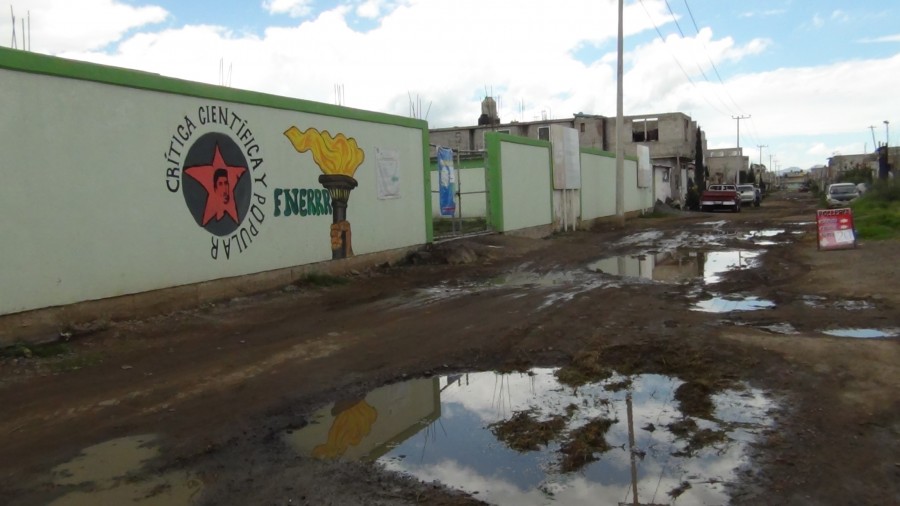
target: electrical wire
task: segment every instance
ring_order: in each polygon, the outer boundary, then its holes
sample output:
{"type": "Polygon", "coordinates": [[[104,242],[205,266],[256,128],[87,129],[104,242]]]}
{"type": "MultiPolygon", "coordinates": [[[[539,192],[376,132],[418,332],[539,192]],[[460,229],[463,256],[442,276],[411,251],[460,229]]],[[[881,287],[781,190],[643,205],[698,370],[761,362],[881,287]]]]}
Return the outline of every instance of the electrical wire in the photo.
{"type": "MultiPolygon", "coordinates": [[[[666,43],[666,41],[659,28],[656,24],[643,2],[643,0],[639,0],[641,5],[658,35],[664,46],[669,49],[670,55],[691,85],[699,92],[700,90],[698,86],[686,71],[681,63],[666,43]]],[[[700,95],[707,104],[721,114],[726,115],[728,114],[721,110],[708,100],[705,94],[701,92],[700,95]]]]}
{"type": "MultiPolygon", "coordinates": [[[[701,41],[704,48],[704,52],[717,77],[718,81],[722,84],[725,93],[739,112],[743,110],[742,109],[733,98],[728,91],[727,87],[719,72],[717,67],[709,55],[709,51],[705,44],[701,41]]],[[[694,16],[687,0],[683,0],[688,13],[697,34],[698,35],[700,34],[699,29],[694,16]]]]}

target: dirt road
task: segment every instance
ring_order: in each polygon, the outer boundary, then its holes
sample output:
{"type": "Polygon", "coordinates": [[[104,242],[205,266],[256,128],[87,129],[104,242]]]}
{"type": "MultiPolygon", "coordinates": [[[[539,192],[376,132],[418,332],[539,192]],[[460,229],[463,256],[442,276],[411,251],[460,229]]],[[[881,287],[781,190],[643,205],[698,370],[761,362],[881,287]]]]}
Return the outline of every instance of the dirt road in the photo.
{"type": "Polygon", "coordinates": [[[628,491],[651,486],[609,485],[597,466],[610,465],[627,479],[627,459],[635,460],[639,479],[678,485],[653,494],[656,503],[730,502],[734,504],[900,504],[900,274],[897,242],[864,242],[855,250],[818,252],[815,239],[815,202],[804,194],[775,194],[760,207],[737,213],[674,213],[538,240],[501,236],[485,236],[442,243],[414,254],[405,265],[381,266],[347,276],[346,283],[324,286],[323,281],[147,320],[100,325],[55,350],[62,356],[0,358],[0,502],[13,505],[140,504],[478,504],[488,502],[576,504],[573,493],[584,480],[585,503],[598,504],[599,484],[629,500],[628,491]],[[566,396],[564,415],[515,419],[540,423],[555,420],[570,424],[525,447],[525,429],[512,427],[512,439],[502,435],[516,413],[537,411],[513,408],[463,434],[474,445],[448,444],[459,404],[478,395],[463,388],[481,370],[503,386],[527,382],[528,388],[566,396]],[[406,449],[431,442],[431,448],[475,457],[471,467],[489,469],[479,475],[437,475],[411,471],[406,449]],[[513,470],[503,483],[539,483],[504,492],[493,478],[521,464],[493,465],[488,450],[503,452],[508,460],[549,454],[581,458],[535,465],[545,476],[529,481],[513,470]],[[586,450],[576,451],[578,410],[607,413],[607,422],[586,450]],[[403,399],[386,387],[435,393],[416,405],[426,414],[404,415],[403,399]],[[625,419],[625,397],[637,436],[635,449],[611,442],[625,419]],[[724,420],[730,392],[744,409],[760,405],[753,422],[724,420]],[[401,427],[351,459],[393,416],[401,427]],[[736,456],[719,471],[691,471],[730,451],[736,456]],[[667,385],[674,398],[644,408],[640,402],[657,396],[654,384],[667,385]],[[669,476],[673,457],[682,465],[681,476],[669,476]],[[309,446],[304,437],[319,433],[319,445],[309,446]]]}

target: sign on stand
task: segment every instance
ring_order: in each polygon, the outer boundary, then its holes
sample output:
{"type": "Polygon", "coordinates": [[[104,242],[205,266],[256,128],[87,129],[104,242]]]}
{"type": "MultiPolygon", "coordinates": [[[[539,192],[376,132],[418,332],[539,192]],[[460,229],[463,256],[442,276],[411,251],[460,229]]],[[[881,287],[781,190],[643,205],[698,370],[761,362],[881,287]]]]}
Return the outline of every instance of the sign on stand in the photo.
{"type": "Polygon", "coordinates": [[[817,225],[817,241],[818,249],[823,250],[854,248],[856,247],[856,240],[852,212],[851,208],[843,208],[839,209],[818,210],[816,223],[817,225]]]}

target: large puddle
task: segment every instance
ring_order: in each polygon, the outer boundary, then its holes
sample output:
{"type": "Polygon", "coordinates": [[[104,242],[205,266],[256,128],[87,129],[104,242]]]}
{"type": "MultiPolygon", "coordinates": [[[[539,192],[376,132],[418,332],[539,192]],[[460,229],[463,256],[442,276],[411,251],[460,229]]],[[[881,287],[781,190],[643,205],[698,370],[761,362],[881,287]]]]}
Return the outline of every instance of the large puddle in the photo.
{"type": "Polygon", "coordinates": [[[85,506],[130,504],[144,506],[187,506],[193,504],[202,488],[202,482],[183,472],[172,472],[164,474],[144,473],[146,465],[160,455],[156,436],[148,434],[119,438],[86,448],[76,457],[70,461],[59,465],[51,471],[52,483],[58,486],[68,487],[70,491],[50,502],[49,506],[85,506]]]}
{"type": "Polygon", "coordinates": [[[825,334],[837,337],[858,338],[863,339],[888,338],[900,336],[900,329],[894,328],[883,329],[865,328],[846,328],[844,329],[833,329],[821,331],[825,334]]]}
{"type": "Polygon", "coordinates": [[[774,404],[761,390],[728,390],[705,398],[707,413],[684,414],[677,396],[684,381],[660,375],[612,376],[607,380],[573,389],[558,382],[555,368],[508,374],[487,372],[414,380],[377,389],[360,398],[340,400],[317,411],[307,426],[284,435],[286,441],[299,453],[330,459],[378,461],[388,469],[469,492],[490,503],[523,505],[632,503],[635,488],[641,503],[669,504],[677,498],[682,504],[720,504],[728,501],[725,485],[735,479],[738,468],[748,465],[745,449],[770,424],[768,411],[774,404]]]}
{"type": "Polygon", "coordinates": [[[719,282],[724,274],[731,271],[756,267],[761,252],[748,250],[705,251],[685,250],[675,250],[661,253],[646,253],[608,257],[589,264],[588,269],[610,275],[631,278],[638,278],[669,283],[682,283],[700,280],[707,285],[719,282]]]}

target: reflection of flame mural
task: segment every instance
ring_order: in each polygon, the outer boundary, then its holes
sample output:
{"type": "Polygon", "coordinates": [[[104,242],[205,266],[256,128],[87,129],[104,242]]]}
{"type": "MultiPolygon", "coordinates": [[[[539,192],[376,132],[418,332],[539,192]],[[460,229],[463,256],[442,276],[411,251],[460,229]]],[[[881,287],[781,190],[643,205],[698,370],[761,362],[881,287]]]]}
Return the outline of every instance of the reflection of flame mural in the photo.
{"type": "Polygon", "coordinates": [[[326,443],[316,446],[313,450],[313,456],[320,458],[333,459],[341,457],[350,446],[357,446],[370,432],[372,426],[378,418],[378,411],[364,400],[362,400],[337,414],[329,431],[326,443]]]}
{"type": "Polygon", "coordinates": [[[327,130],[321,132],[313,127],[301,132],[297,127],[293,126],[284,133],[298,152],[302,153],[308,151],[312,153],[313,159],[323,174],[319,176],[319,182],[328,190],[332,200],[333,220],[331,227],[331,246],[333,259],[345,258],[353,255],[352,249],[350,224],[346,219],[346,212],[350,191],[358,185],[353,175],[364,159],[364,151],[358,147],[356,140],[339,133],[334,138],[327,130]]]}

